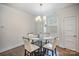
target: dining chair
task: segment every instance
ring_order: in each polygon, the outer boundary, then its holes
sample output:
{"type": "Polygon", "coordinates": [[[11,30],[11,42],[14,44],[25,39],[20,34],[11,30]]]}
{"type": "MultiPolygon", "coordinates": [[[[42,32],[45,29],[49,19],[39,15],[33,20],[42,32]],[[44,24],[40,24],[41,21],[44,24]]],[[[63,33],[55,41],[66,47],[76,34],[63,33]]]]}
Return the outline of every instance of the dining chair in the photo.
{"type": "Polygon", "coordinates": [[[27,39],[23,39],[24,41],[24,47],[25,51],[24,55],[27,56],[25,55],[30,56],[37,55],[37,54],[35,54],[35,52],[38,52],[38,53],[39,56],[39,52],[40,47],[31,43],[32,41],[27,39]]]}
{"type": "Polygon", "coordinates": [[[46,54],[48,54],[48,51],[51,51],[52,53],[52,57],[54,54],[54,52],[57,57],[57,53],[56,48],[58,44],[58,38],[57,37],[54,39],[52,39],[52,43],[48,43],[43,46],[44,49],[46,54]]]}
{"type": "MultiPolygon", "coordinates": [[[[31,39],[32,38],[38,38],[38,34],[34,33],[28,33],[27,36],[30,41],[31,39]]],[[[32,40],[32,43],[36,42],[38,40],[32,40]]]]}

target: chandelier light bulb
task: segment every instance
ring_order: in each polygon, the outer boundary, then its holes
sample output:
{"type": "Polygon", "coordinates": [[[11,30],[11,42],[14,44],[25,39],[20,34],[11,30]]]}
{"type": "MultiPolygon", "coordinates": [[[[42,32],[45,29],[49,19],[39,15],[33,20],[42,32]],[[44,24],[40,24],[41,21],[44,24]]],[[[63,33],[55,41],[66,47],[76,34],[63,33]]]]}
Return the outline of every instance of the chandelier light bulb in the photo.
{"type": "Polygon", "coordinates": [[[41,22],[42,21],[41,16],[37,16],[35,20],[36,20],[37,23],[37,21],[41,22]]]}
{"type": "Polygon", "coordinates": [[[36,23],[38,21],[38,17],[36,17],[35,21],[36,19],[36,23]]]}
{"type": "Polygon", "coordinates": [[[43,16],[43,20],[46,20],[46,16],[43,16]]]}

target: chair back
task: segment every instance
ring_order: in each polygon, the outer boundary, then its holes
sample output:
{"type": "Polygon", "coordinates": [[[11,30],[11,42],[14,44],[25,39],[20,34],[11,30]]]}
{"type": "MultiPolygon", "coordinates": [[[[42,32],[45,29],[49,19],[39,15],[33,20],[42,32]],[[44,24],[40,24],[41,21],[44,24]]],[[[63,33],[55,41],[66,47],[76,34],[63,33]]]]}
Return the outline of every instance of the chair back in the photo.
{"type": "Polygon", "coordinates": [[[24,40],[24,44],[27,44],[32,42],[32,40],[24,39],[22,40],[24,40]]]}
{"type": "Polygon", "coordinates": [[[52,48],[55,49],[56,47],[57,45],[58,47],[58,37],[57,37],[53,40],[52,44],[52,48]]]}
{"type": "Polygon", "coordinates": [[[38,37],[38,34],[33,33],[29,33],[27,34],[28,38],[34,38],[38,37]]]}
{"type": "Polygon", "coordinates": [[[26,48],[26,47],[30,49],[32,48],[30,47],[32,42],[32,40],[24,39],[23,39],[24,43],[24,48],[26,48]]]}

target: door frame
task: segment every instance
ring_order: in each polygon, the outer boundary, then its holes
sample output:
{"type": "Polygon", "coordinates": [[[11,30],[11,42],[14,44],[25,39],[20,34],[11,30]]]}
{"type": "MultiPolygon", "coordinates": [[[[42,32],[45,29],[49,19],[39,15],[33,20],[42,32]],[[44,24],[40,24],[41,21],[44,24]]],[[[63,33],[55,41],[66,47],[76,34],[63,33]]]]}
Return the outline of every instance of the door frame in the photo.
{"type": "MultiPolygon", "coordinates": [[[[64,24],[64,18],[71,17],[75,17],[75,23],[76,21],[75,26],[76,29],[75,30],[77,36],[76,39],[77,43],[76,44],[77,46],[79,42],[78,41],[78,20],[76,16],[67,16],[63,18],[62,21],[62,38],[63,38],[64,32],[63,34],[64,30],[63,28],[64,24]]],[[[76,51],[78,51],[78,47],[74,47],[76,48],[76,51]]],[[[64,44],[64,43],[63,42],[63,44],[64,44]]],[[[65,47],[64,46],[64,48],[65,48],[65,47]]],[[[62,40],[63,40],[63,39],[62,39],[62,40]]]]}

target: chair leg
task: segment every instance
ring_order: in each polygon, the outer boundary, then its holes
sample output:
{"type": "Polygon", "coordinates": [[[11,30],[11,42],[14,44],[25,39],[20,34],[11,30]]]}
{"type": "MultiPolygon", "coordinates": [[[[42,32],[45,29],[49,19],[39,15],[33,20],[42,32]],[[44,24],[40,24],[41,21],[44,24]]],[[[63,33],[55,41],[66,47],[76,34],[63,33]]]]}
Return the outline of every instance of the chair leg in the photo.
{"type": "Polygon", "coordinates": [[[46,49],[46,55],[48,55],[48,51],[50,50],[46,49]]]}
{"type": "Polygon", "coordinates": [[[54,51],[52,51],[52,56],[54,56],[54,51]]]}
{"type": "Polygon", "coordinates": [[[47,39],[45,43],[46,45],[47,43],[47,39]]]}
{"type": "Polygon", "coordinates": [[[46,49],[44,47],[43,49],[43,53],[45,54],[46,53],[46,49]]]}
{"type": "Polygon", "coordinates": [[[25,49],[24,56],[26,56],[26,51],[25,49]]]}
{"type": "Polygon", "coordinates": [[[55,54],[57,57],[57,52],[55,47],[55,54]]]}
{"type": "Polygon", "coordinates": [[[38,49],[38,56],[40,56],[40,49],[38,49]]]}
{"type": "Polygon", "coordinates": [[[30,53],[30,56],[32,56],[32,53],[30,53]]]}

